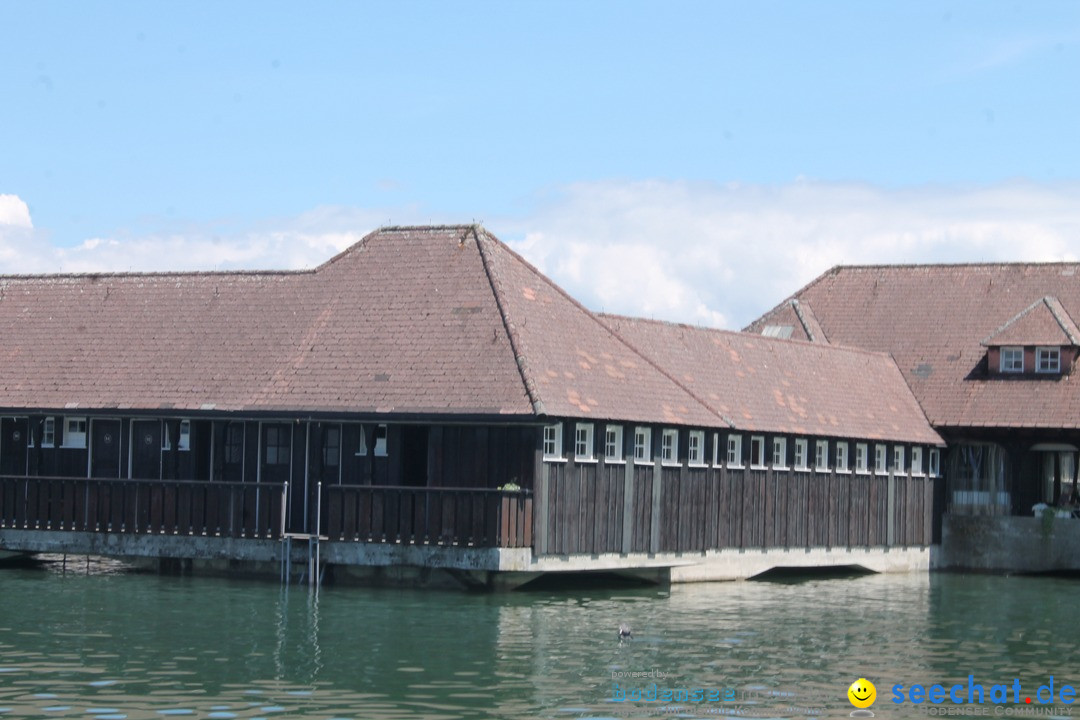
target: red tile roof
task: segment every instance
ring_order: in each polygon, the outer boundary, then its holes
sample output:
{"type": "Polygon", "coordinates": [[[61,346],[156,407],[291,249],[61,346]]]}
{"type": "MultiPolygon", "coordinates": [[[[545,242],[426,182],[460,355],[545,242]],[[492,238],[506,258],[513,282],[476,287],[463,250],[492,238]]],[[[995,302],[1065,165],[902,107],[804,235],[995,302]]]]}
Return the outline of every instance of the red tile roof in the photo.
{"type": "Polygon", "coordinates": [[[1072,376],[992,376],[985,373],[986,340],[1073,344],[1067,337],[1075,333],[1072,318],[1080,316],[1080,263],[1052,263],[1048,264],[999,264],[837,267],[824,274],[748,327],[750,332],[759,332],[766,325],[789,321],[793,313],[790,300],[797,299],[802,307],[811,307],[830,343],[891,353],[930,420],[937,427],[1015,427],[1080,428],[1080,387],[1072,376]]]}
{"type": "Polygon", "coordinates": [[[1056,298],[1049,296],[1040,299],[1012,318],[990,336],[982,341],[983,345],[990,347],[1011,346],[1080,346],[1080,331],[1056,298]]]}
{"type": "MultiPolygon", "coordinates": [[[[192,273],[0,276],[0,409],[17,410],[313,413],[536,420],[578,418],[872,438],[929,443],[938,442],[889,359],[881,355],[593,314],[481,227],[382,228],[315,270],[295,272],[192,273]]],[[[812,313],[801,312],[800,328],[817,328],[812,313]]]]}
{"type": "Polygon", "coordinates": [[[892,359],[886,354],[702,328],[623,317],[603,316],[608,325],[659,365],[667,369],[714,410],[728,418],[736,428],[749,431],[769,431],[803,435],[881,439],[926,444],[941,444],[941,438],[930,428],[923,413],[892,359]]]}

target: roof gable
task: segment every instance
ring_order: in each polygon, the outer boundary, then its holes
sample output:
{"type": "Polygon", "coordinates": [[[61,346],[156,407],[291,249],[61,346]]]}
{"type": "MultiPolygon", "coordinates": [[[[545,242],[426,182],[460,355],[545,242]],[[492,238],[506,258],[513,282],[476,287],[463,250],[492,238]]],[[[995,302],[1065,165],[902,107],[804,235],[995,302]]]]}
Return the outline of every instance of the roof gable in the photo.
{"type": "Polygon", "coordinates": [[[990,347],[1011,346],[1080,346],[1080,331],[1057,299],[1051,295],[1041,298],[1013,317],[988,337],[982,341],[983,345],[990,347]]]}

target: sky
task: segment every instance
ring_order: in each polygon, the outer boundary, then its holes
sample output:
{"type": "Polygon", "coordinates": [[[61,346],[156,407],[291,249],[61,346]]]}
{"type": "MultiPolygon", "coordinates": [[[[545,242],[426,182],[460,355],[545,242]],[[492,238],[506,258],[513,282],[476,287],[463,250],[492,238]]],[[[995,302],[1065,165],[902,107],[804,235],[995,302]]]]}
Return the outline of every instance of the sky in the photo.
{"type": "Polygon", "coordinates": [[[53,2],[0,0],[0,274],[208,269],[291,269],[315,266],[382,225],[479,222],[592,309],[737,330],[836,264],[1080,260],[1080,3],[1048,0],[951,2],[947,0],[575,2],[53,2]]]}

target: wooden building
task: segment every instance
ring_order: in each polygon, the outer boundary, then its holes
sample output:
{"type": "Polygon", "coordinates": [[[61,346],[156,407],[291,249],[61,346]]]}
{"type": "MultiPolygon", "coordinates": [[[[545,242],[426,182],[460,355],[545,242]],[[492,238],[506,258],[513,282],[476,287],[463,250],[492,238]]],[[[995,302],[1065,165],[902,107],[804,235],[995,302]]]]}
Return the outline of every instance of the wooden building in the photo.
{"type": "Polygon", "coordinates": [[[485,230],[475,226],[383,228],[314,270],[294,272],[103,274],[0,277],[0,548],[270,562],[284,555],[282,537],[318,542],[330,566],[437,566],[470,583],[559,571],[655,569],[670,579],[738,578],[784,562],[772,549],[822,552],[800,562],[896,566],[899,550],[911,550],[914,566],[926,567],[940,442],[889,354],[595,314],[586,309],[485,230]],[[734,560],[724,551],[759,553],[756,565],[734,560]]]}
{"type": "Polygon", "coordinates": [[[858,347],[891,354],[934,429],[947,441],[941,504],[950,515],[1030,515],[1036,503],[1058,504],[1074,493],[1080,444],[1080,390],[1073,376],[1080,344],[1080,332],[1073,318],[1080,317],[1080,265],[1074,263],[834,267],[748,327],[749,332],[786,336],[815,343],[858,347]]]}

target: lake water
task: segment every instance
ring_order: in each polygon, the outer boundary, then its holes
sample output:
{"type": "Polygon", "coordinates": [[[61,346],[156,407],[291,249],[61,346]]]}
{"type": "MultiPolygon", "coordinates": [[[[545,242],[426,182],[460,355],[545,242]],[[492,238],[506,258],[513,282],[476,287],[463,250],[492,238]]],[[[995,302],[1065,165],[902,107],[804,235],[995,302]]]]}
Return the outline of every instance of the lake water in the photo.
{"type": "Polygon", "coordinates": [[[876,717],[916,717],[957,705],[893,705],[891,687],[975,682],[983,686],[1022,684],[1021,704],[985,702],[979,709],[995,716],[1036,709],[1067,717],[1072,707],[1059,702],[1061,685],[1080,683],[1079,583],[1069,579],[940,574],[696,585],[661,588],[552,590],[491,595],[387,589],[324,588],[318,593],[253,581],[74,572],[56,569],[0,570],[0,717],[114,719],[170,718],[420,718],[847,717],[854,709],[845,695],[851,682],[863,676],[877,685],[876,717]],[[1052,677],[1058,695],[1047,705],[1023,703],[1052,677]],[[616,634],[620,621],[633,625],[634,639],[620,643],[616,634]],[[662,699],[665,689],[686,702],[650,701],[653,683],[662,699]],[[653,672],[653,678],[620,675],[653,672]]]}

